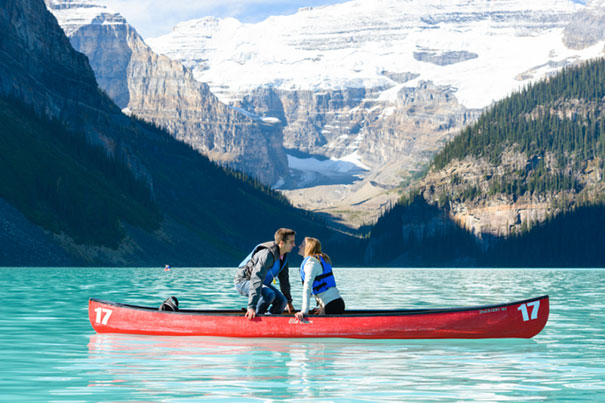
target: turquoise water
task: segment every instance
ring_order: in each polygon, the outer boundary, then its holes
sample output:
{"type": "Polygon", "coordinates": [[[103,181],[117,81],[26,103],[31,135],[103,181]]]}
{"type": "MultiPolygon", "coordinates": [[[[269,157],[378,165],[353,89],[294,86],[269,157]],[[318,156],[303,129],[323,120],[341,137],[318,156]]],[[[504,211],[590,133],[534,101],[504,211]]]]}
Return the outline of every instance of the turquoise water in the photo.
{"type": "MultiPolygon", "coordinates": [[[[385,308],[442,307],[493,304],[549,294],[551,306],[550,320],[541,334],[530,340],[398,340],[299,339],[295,340],[155,337],[95,334],[87,319],[87,299],[92,296],[113,301],[156,306],[169,295],[176,295],[184,308],[242,308],[247,302],[232,289],[233,269],[176,268],[166,273],[161,267],[121,269],[99,268],[0,268],[0,287],[3,296],[0,320],[0,402],[154,402],[319,400],[324,401],[569,401],[605,401],[605,270],[587,270],[335,269],[336,279],[349,308],[385,308]]],[[[300,307],[301,282],[292,281],[295,306],[300,307]]]]}

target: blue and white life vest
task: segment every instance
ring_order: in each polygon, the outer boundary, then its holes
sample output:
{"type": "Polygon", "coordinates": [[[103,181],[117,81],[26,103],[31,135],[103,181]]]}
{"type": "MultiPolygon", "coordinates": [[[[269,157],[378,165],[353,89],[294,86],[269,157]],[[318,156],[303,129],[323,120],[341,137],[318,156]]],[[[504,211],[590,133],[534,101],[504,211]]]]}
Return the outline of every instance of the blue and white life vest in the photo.
{"type": "Polygon", "coordinates": [[[263,249],[269,249],[274,258],[274,263],[272,267],[268,270],[264,280],[263,279],[263,284],[270,285],[277,277],[280,272],[287,266],[287,261],[284,257],[283,264],[280,260],[279,250],[279,246],[273,242],[266,242],[256,246],[250,254],[240,263],[238,267],[251,266],[247,268],[251,273],[253,266],[252,261],[252,257],[259,251],[263,249]]]}
{"type": "MultiPolygon", "coordinates": [[[[327,290],[332,287],[336,287],[335,279],[332,270],[332,266],[323,259],[322,255],[312,256],[316,258],[320,261],[322,268],[322,274],[315,277],[314,281],[312,285],[312,294],[316,295],[326,291],[327,290]]],[[[303,261],[300,267],[300,274],[303,285],[305,280],[304,266],[305,264],[311,256],[307,256],[303,261]]]]}

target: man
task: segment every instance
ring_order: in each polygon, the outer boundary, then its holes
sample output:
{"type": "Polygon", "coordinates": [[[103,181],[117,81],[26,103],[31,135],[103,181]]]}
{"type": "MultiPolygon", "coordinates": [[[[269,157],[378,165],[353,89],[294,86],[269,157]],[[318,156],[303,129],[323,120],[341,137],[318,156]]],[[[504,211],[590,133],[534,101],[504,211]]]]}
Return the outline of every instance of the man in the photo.
{"type": "Polygon", "coordinates": [[[248,297],[248,307],[245,315],[250,321],[258,314],[264,314],[271,305],[269,312],[273,314],[281,314],[286,307],[289,313],[295,313],[290,292],[289,273],[287,259],[287,255],[295,245],[295,231],[284,228],[279,228],[274,235],[274,242],[266,242],[257,246],[240,264],[234,280],[236,290],[242,295],[248,297]],[[272,285],[278,277],[281,292],[272,285]]]}

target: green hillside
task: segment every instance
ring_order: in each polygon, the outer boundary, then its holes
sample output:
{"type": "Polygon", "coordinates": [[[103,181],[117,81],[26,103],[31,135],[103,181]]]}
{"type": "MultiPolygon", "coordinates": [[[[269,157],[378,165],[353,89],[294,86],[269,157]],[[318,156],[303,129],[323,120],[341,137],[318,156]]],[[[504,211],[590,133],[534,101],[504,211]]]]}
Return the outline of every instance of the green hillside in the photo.
{"type": "MultiPolygon", "coordinates": [[[[322,239],[327,249],[344,264],[359,265],[360,252],[350,253],[349,245],[362,242],[328,228],[321,219],[308,212],[292,207],[284,196],[242,173],[217,166],[187,145],[176,140],[163,130],[143,122],[120,117],[120,125],[114,125],[110,137],[116,150],[129,149],[130,155],[108,155],[103,146],[91,144],[83,133],[67,129],[63,123],[40,116],[28,106],[12,98],[0,97],[0,162],[0,196],[16,208],[31,222],[52,233],[73,239],[85,256],[89,247],[116,250],[128,239],[136,244],[137,253],[128,257],[135,264],[160,264],[164,262],[181,265],[235,265],[256,243],[270,239],[278,227],[292,227],[302,236],[310,235],[322,239]]],[[[93,255],[93,259],[75,260],[77,264],[110,264],[107,260],[93,255]]]]}
{"type": "MultiPolygon", "coordinates": [[[[578,67],[568,68],[551,78],[528,87],[497,103],[482,115],[478,121],[464,130],[449,143],[434,158],[431,168],[438,171],[454,160],[462,160],[468,156],[486,159],[494,165],[500,164],[504,152],[511,150],[523,153],[531,162],[526,168],[489,178],[489,194],[503,193],[518,196],[527,193],[540,193],[568,191],[579,193],[585,186],[580,176],[587,169],[596,169],[602,180],[605,167],[605,129],[603,111],[603,98],[605,94],[605,59],[598,59],[578,67]]],[[[469,188],[464,194],[456,195],[466,199],[472,199],[482,195],[476,189],[469,188]]]]}
{"type": "Polygon", "coordinates": [[[605,250],[603,246],[605,238],[605,206],[601,205],[582,206],[573,210],[562,213],[534,226],[530,231],[514,235],[494,244],[482,257],[481,265],[493,267],[585,267],[589,268],[600,267],[605,267],[605,250]]]}
{"type": "Polygon", "coordinates": [[[31,222],[58,234],[65,233],[79,243],[117,247],[125,235],[121,222],[128,223],[148,231],[159,229],[161,214],[147,183],[142,179],[137,179],[123,162],[107,155],[101,147],[89,144],[82,133],[68,131],[61,123],[38,116],[28,107],[13,99],[0,96],[0,119],[2,126],[0,133],[0,159],[2,166],[0,173],[0,196],[20,210],[31,222]]]}
{"type": "MultiPolygon", "coordinates": [[[[410,197],[405,197],[379,220],[370,237],[370,251],[376,256],[383,256],[384,265],[404,264],[441,266],[448,265],[531,267],[605,267],[605,257],[602,246],[604,239],[605,213],[605,58],[566,69],[550,78],[527,87],[490,107],[475,124],[470,125],[451,141],[433,159],[430,170],[410,197]],[[537,204],[547,215],[542,219],[520,219],[508,234],[480,233],[465,228],[460,224],[470,215],[492,210],[506,213],[507,209],[530,208],[537,204]]],[[[484,220],[486,216],[474,220],[484,220]]]]}

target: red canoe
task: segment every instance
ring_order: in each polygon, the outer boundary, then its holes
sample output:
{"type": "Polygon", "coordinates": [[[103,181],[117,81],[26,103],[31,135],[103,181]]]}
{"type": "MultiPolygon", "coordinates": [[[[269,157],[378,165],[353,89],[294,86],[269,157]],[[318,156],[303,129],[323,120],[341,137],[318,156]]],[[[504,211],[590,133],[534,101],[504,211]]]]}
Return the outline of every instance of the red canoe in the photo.
{"type": "Polygon", "coordinates": [[[490,338],[532,338],[545,327],[549,314],[549,300],[547,295],[532,299],[496,305],[460,308],[399,310],[347,310],[343,315],[311,316],[305,321],[299,321],[292,315],[260,315],[252,320],[247,320],[242,311],[228,310],[200,310],[160,311],[156,308],[130,305],[104,301],[93,298],[89,299],[89,319],[96,332],[154,335],[185,336],[262,337],[300,338],[305,337],[334,337],[368,339],[439,339],[448,338],[467,339],[490,338]]]}

